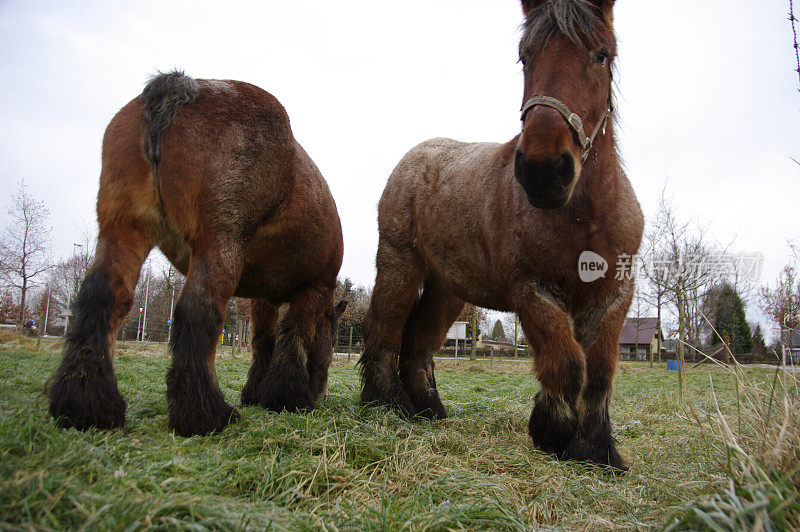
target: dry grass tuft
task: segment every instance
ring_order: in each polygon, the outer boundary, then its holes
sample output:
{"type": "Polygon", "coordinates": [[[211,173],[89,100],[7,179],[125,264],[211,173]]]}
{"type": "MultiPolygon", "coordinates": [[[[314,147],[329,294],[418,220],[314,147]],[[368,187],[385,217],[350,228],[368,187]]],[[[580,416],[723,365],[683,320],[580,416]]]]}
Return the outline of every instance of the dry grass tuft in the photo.
{"type": "Polygon", "coordinates": [[[734,391],[733,401],[722,401],[717,394],[718,385],[710,373],[709,380],[714,402],[714,411],[703,421],[692,411],[695,421],[702,429],[712,453],[721,458],[719,466],[728,476],[728,486],[709,498],[690,503],[681,517],[673,522],[668,529],[674,530],[687,528],[767,530],[800,529],[800,382],[796,374],[777,367],[769,379],[755,378],[734,360],[733,364],[724,369],[734,391]]]}
{"type": "Polygon", "coordinates": [[[30,337],[19,332],[15,329],[0,329],[0,343],[4,349],[31,349],[35,346],[36,342],[35,338],[30,337]]]}

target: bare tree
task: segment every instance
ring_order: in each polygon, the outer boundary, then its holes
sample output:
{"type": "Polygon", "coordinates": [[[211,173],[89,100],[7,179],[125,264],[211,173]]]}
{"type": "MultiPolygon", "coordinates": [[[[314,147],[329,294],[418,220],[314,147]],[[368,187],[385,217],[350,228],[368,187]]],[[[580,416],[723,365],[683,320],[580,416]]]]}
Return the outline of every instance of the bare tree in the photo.
{"type": "Polygon", "coordinates": [[[30,287],[34,285],[37,279],[51,267],[50,256],[50,248],[52,228],[49,224],[50,211],[43,202],[35,200],[28,192],[24,180],[21,180],[8,208],[8,212],[10,219],[0,242],[0,277],[6,284],[20,290],[18,321],[20,326],[24,320],[27,294],[30,287]]]}
{"type": "Polygon", "coordinates": [[[797,34],[796,23],[798,19],[794,14],[793,5],[793,1],[789,0],[789,9],[788,18],[790,22],[792,30],[793,36],[793,48],[794,48],[796,64],[795,71],[798,75],[798,79],[800,80],[800,48],[798,48],[797,34]]]}
{"type": "Polygon", "coordinates": [[[774,288],[765,285],[760,290],[761,306],[765,313],[770,316],[779,330],[787,327],[792,328],[797,326],[800,321],[800,280],[795,269],[792,265],[786,265],[781,272],[774,288]]]}
{"type": "Polygon", "coordinates": [[[66,314],[68,310],[68,302],[77,294],[81,283],[89,269],[94,259],[94,250],[96,238],[96,233],[88,228],[83,227],[81,239],[73,245],[73,253],[70,257],[63,259],[53,266],[48,282],[51,289],[51,313],[56,316],[66,314]]]}
{"type": "MultiPolygon", "coordinates": [[[[640,334],[643,315],[643,312],[647,305],[645,300],[641,283],[635,283],[634,290],[633,300],[628,312],[629,315],[633,314],[635,330],[635,337],[636,355],[635,359],[638,359],[638,354],[640,334]]],[[[649,353],[650,365],[653,366],[653,356],[652,351],[649,353]]]]}
{"type": "Polygon", "coordinates": [[[665,304],[677,315],[678,341],[677,346],[679,359],[684,360],[684,345],[699,347],[704,329],[702,306],[705,295],[718,280],[713,267],[713,257],[722,255],[719,246],[704,239],[703,230],[679,218],[666,191],[662,191],[656,214],[645,237],[645,247],[646,259],[642,261],[642,270],[650,285],[650,300],[656,307],[660,330],[665,304]]]}
{"type": "MultiPolygon", "coordinates": [[[[656,217],[649,224],[643,240],[642,251],[641,272],[648,282],[645,286],[640,282],[635,283],[640,305],[642,299],[654,307],[657,315],[657,323],[659,330],[664,330],[662,310],[667,298],[668,290],[667,281],[660,268],[656,268],[658,259],[665,254],[665,242],[668,230],[665,211],[671,211],[670,202],[666,196],[666,187],[662,192],[656,217]]],[[[658,359],[661,363],[661,349],[659,340],[658,353],[658,359]]]]}

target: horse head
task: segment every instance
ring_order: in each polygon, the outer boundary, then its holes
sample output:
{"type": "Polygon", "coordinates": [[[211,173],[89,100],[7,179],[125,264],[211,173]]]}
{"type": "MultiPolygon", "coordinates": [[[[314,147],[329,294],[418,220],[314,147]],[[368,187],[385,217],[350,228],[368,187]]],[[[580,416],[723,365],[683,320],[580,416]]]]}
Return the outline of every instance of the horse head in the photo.
{"type": "Polygon", "coordinates": [[[523,0],[522,5],[526,19],[519,48],[520,59],[524,73],[524,95],[522,111],[522,129],[515,155],[515,176],[533,206],[550,209],[563,207],[569,202],[590,152],[599,149],[594,140],[603,135],[613,109],[611,96],[612,68],[616,48],[612,22],[613,0],[523,0]]]}

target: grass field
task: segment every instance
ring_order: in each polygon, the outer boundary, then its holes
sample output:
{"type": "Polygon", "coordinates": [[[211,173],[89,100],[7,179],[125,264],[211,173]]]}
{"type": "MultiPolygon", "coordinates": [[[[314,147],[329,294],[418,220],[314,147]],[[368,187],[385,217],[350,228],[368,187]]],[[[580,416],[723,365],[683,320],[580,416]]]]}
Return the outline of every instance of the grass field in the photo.
{"type": "MultiPolygon", "coordinates": [[[[217,436],[182,438],[167,432],[165,374],[170,360],[157,350],[142,354],[130,347],[121,349],[115,361],[120,388],[128,402],[127,423],[123,430],[79,432],[54,428],[41,388],[59,360],[53,348],[36,353],[19,346],[0,348],[0,529],[240,529],[414,530],[418,529],[661,528],[792,528],[800,525],[797,495],[797,427],[789,427],[788,447],[767,469],[756,442],[770,440],[741,413],[744,408],[763,408],[765,404],[749,405],[741,383],[724,370],[704,367],[687,373],[685,401],[678,401],[676,373],[642,364],[622,363],[616,382],[612,416],[620,451],[632,464],[627,476],[615,477],[578,463],[560,462],[534,448],[527,435],[527,420],[538,385],[530,374],[530,362],[476,362],[443,360],[437,363],[437,382],[451,418],[438,422],[409,423],[382,409],[362,409],[358,404],[358,373],[356,367],[338,359],[330,374],[330,396],[309,414],[276,414],[253,406],[241,409],[243,419],[217,436]],[[743,456],[754,458],[758,471],[749,471],[733,448],[741,443],[743,456]],[[733,439],[724,434],[729,425],[733,439]]],[[[236,405],[250,360],[227,358],[218,359],[217,374],[227,400],[236,405]]],[[[748,371],[744,379],[759,390],[770,390],[772,371],[748,371]]],[[[781,398],[797,391],[775,394],[765,422],[781,424],[781,398]]],[[[788,424],[796,423],[796,410],[788,409],[788,424]]]]}

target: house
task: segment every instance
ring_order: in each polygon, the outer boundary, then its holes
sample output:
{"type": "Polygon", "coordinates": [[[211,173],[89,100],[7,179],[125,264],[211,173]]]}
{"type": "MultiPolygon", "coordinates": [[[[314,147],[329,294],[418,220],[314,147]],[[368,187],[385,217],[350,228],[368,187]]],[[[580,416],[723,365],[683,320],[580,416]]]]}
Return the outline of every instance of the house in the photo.
{"type": "Polygon", "coordinates": [[[800,329],[796,328],[783,328],[781,331],[780,339],[782,354],[782,365],[797,365],[800,361],[800,329]]]}
{"type": "Polygon", "coordinates": [[[480,334],[476,347],[479,349],[490,349],[493,351],[505,351],[514,352],[514,344],[510,339],[502,337],[496,339],[492,339],[485,335],[480,334]]]}
{"type": "Polygon", "coordinates": [[[627,318],[620,333],[619,342],[620,358],[623,360],[648,360],[651,354],[656,357],[661,336],[661,332],[658,326],[658,319],[654,317],[650,318],[627,318]]]}

